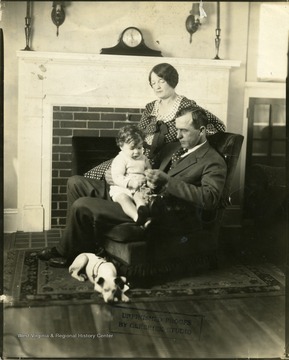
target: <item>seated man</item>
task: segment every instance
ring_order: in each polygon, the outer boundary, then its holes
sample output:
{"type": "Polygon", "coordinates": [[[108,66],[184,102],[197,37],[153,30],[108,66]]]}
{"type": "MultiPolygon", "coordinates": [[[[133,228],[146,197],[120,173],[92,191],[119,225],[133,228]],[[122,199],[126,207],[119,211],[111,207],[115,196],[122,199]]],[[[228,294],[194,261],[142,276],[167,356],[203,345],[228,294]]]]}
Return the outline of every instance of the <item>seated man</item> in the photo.
{"type": "MultiPolygon", "coordinates": [[[[147,180],[154,184],[156,188],[161,190],[162,194],[190,204],[198,209],[209,210],[215,209],[218,205],[226,179],[226,164],[223,158],[207,143],[206,134],[207,116],[202,109],[186,108],[176,120],[177,135],[179,142],[167,144],[162,150],[162,160],[159,169],[151,169],[146,171],[147,180]],[[172,162],[181,149],[186,151],[176,162],[172,162]]],[[[68,183],[68,206],[67,225],[59,244],[53,248],[45,248],[37,254],[40,260],[49,260],[50,266],[68,266],[79,253],[86,252],[98,252],[101,245],[102,234],[111,227],[123,223],[133,223],[133,220],[126,215],[119,204],[112,201],[108,195],[109,185],[104,181],[98,181],[75,176],[68,183]]]]}

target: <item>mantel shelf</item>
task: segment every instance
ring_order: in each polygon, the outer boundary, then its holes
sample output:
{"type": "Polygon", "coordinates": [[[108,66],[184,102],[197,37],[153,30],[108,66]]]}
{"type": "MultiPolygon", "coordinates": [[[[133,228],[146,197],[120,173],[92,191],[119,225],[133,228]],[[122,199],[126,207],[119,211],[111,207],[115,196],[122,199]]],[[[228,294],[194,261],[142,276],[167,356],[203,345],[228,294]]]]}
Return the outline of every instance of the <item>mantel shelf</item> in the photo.
{"type": "Polygon", "coordinates": [[[17,51],[17,57],[23,60],[32,61],[40,61],[73,62],[104,62],[112,63],[141,64],[147,64],[165,62],[176,64],[181,64],[184,66],[198,66],[222,68],[240,67],[241,63],[241,60],[225,60],[203,59],[184,58],[168,57],[131,56],[123,55],[112,55],[77,53],[46,52],[26,51],[17,51]]]}

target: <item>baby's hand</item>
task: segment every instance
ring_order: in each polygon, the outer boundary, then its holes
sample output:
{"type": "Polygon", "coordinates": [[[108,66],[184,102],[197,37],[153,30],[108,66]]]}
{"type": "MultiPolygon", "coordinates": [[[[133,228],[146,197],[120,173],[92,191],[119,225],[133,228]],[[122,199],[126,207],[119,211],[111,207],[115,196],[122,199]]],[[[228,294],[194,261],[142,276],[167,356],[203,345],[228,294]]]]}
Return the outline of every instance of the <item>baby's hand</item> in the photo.
{"type": "Polygon", "coordinates": [[[137,190],[138,189],[145,183],[145,178],[144,180],[140,179],[131,179],[128,183],[128,187],[131,189],[137,190]]]}
{"type": "Polygon", "coordinates": [[[148,183],[152,184],[149,186],[154,186],[156,187],[160,185],[165,185],[168,181],[169,177],[167,174],[160,170],[154,169],[147,169],[145,173],[147,181],[147,183],[148,183]]]}

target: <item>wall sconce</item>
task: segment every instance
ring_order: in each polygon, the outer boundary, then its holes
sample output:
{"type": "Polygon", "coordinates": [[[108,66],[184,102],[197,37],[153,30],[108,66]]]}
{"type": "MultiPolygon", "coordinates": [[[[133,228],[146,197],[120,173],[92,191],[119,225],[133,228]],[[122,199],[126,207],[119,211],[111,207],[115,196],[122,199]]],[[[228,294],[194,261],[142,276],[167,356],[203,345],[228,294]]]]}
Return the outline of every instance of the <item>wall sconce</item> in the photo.
{"type": "Polygon", "coordinates": [[[51,18],[53,22],[56,25],[57,29],[57,33],[56,31],[57,37],[59,34],[59,26],[60,26],[64,23],[65,19],[65,14],[64,10],[65,4],[64,6],[64,1],[53,1],[53,8],[51,14],[51,18]]]}
{"type": "Polygon", "coordinates": [[[192,8],[190,12],[191,15],[188,16],[186,20],[186,28],[187,30],[190,34],[190,44],[192,41],[192,34],[196,32],[201,24],[204,22],[204,18],[207,17],[207,16],[203,8],[202,0],[198,3],[193,3],[192,8]]]}

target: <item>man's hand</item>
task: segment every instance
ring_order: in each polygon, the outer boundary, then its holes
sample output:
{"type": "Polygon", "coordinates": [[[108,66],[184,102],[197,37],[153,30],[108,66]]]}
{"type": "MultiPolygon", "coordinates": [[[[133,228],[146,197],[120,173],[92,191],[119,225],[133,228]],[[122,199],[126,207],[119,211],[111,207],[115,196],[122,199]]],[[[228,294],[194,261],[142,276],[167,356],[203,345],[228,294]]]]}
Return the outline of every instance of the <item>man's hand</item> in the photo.
{"type": "Polygon", "coordinates": [[[154,187],[163,186],[167,184],[169,177],[166,173],[160,170],[153,169],[149,169],[145,171],[147,182],[151,183],[154,187]]]}

